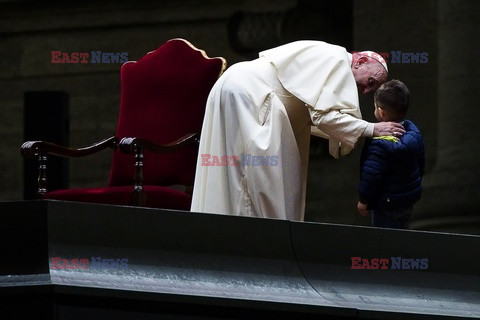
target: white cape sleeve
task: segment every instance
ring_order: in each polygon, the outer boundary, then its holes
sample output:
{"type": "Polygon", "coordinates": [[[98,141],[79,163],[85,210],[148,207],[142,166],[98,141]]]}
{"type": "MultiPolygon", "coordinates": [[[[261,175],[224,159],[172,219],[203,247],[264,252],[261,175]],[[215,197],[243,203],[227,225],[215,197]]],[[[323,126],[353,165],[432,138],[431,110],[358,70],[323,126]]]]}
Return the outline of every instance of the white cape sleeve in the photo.
{"type": "Polygon", "coordinates": [[[345,48],[320,41],[297,41],[272,49],[261,52],[260,56],[264,57],[275,66],[279,80],[287,90],[305,103],[309,109],[312,122],[318,130],[314,129],[312,133],[328,138],[330,142],[330,154],[336,158],[340,155],[346,155],[354,148],[358,140],[367,128],[369,123],[361,119],[361,112],[359,106],[357,88],[351,69],[351,57],[345,48]]]}

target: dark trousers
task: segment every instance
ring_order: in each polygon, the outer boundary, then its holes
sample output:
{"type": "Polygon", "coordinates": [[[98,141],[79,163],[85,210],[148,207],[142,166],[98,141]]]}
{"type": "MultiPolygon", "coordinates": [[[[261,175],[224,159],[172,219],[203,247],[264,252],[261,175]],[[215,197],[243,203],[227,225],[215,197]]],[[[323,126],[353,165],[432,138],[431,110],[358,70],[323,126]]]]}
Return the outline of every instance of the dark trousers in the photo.
{"type": "Polygon", "coordinates": [[[372,210],[371,213],[372,226],[375,227],[389,228],[402,229],[406,229],[411,216],[413,210],[413,206],[406,206],[408,207],[394,208],[385,209],[377,210],[372,210]]]}

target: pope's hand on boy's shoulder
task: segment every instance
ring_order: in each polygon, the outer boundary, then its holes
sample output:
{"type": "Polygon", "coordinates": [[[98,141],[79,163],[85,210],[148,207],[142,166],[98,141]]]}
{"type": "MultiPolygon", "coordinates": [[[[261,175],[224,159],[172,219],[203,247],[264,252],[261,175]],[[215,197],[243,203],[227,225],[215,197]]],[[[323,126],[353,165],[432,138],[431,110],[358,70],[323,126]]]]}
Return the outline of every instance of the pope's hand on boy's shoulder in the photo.
{"type": "Polygon", "coordinates": [[[404,128],[400,123],[396,122],[379,122],[374,124],[373,137],[383,136],[389,135],[401,137],[405,132],[404,128]]]}

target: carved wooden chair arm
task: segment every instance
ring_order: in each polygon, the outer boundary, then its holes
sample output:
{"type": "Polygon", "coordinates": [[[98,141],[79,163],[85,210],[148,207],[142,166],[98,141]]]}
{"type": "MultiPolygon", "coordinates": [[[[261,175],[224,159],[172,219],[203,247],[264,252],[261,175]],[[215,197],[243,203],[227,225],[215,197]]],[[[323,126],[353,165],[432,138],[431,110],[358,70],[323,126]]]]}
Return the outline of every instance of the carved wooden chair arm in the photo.
{"type": "Polygon", "coordinates": [[[62,146],[54,143],[43,141],[26,141],[21,147],[21,153],[24,158],[37,158],[38,162],[38,180],[37,197],[40,198],[47,192],[47,154],[63,157],[82,157],[94,154],[107,148],[117,149],[118,145],[118,138],[114,136],[88,146],[83,148],[71,148],[62,146]]]}
{"type": "Polygon", "coordinates": [[[128,137],[122,138],[119,144],[119,148],[121,152],[127,153],[131,153],[135,154],[139,151],[147,150],[159,153],[170,152],[170,151],[188,144],[191,143],[198,143],[198,139],[199,135],[196,133],[185,135],[185,136],[171,143],[163,145],[160,145],[146,139],[134,137],[128,137]]]}
{"type": "Polygon", "coordinates": [[[82,157],[91,155],[96,153],[107,148],[117,149],[118,143],[118,139],[114,136],[95,143],[89,146],[81,148],[74,148],[62,146],[54,143],[43,141],[28,141],[24,143],[21,147],[21,155],[27,158],[31,158],[38,157],[40,153],[54,155],[62,157],[82,157]]]}

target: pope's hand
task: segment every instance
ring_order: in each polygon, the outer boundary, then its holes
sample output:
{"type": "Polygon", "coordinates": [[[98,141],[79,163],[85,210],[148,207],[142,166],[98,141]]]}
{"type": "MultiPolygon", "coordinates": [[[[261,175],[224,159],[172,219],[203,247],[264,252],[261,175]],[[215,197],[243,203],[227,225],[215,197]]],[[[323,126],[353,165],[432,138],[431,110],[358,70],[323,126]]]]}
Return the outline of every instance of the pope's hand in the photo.
{"type": "Polygon", "coordinates": [[[382,136],[389,136],[387,135],[393,136],[400,137],[405,133],[405,129],[404,128],[400,123],[394,122],[380,122],[374,124],[373,136],[375,137],[382,136]]]}

